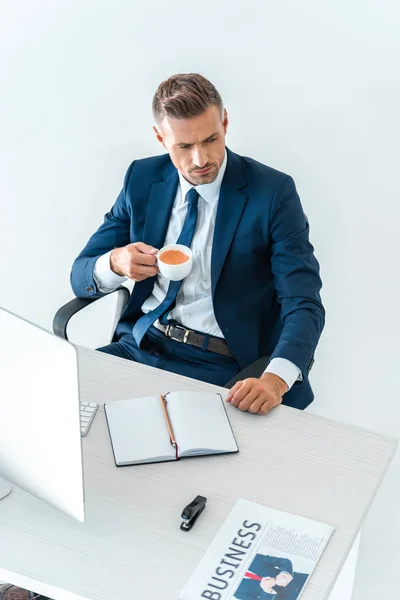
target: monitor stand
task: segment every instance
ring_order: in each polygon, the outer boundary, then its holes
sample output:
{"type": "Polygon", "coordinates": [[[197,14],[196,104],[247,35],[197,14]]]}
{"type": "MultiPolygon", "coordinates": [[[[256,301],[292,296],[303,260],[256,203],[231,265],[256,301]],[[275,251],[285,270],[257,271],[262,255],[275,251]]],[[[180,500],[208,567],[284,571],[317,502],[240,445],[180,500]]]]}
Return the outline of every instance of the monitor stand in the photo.
{"type": "Polygon", "coordinates": [[[0,478],[0,500],[5,497],[8,496],[11,491],[11,487],[9,483],[4,480],[5,479],[0,478]]]}

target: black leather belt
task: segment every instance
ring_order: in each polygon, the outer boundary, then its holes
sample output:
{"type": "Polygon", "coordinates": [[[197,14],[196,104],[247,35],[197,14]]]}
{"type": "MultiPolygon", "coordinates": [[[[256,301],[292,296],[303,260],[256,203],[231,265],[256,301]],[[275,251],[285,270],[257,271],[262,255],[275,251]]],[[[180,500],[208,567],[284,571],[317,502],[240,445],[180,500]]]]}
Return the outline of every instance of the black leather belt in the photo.
{"type": "Polygon", "coordinates": [[[159,323],[154,323],[154,326],[168,337],[176,341],[191,345],[202,349],[206,338],[210,337],[206,346],[206,350],[227,356],[233,358],[233,355],[224,339],[196,332],[179,325],[171,324],[164,326],[159,323]]]}

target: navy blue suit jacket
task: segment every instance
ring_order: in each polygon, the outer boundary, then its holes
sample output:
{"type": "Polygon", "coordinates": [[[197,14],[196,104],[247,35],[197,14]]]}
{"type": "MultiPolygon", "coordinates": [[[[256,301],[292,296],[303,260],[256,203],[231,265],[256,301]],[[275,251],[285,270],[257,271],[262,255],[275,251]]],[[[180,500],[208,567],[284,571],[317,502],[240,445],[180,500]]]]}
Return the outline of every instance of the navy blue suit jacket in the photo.
{"type": "MultiPolygon", "coordinates": [[[[217,210],[211,264],[212,296],[215,318],[239,366],[244,368],[262,356],[283,357],[293,362],[302,370],[303,382],[296,384],[283,396],[283,403],[298,408],[304,408],[314,399],[307,375],[324,325],[324,311],[319,294],[321,286],[318,263],[309,240],[309,225],[304,213],[292,178],[252,159],[240,156],[227,149],[228,161],[221,187],[217,210]]],[[[128,169],[122,191],[100,227],[74,262],[71,275],[71,284],[76,297],[95,298],[104,295],[97,290],[93,276],[94,266],[98,257],[112,249],[140,241],[158,248],[163,246],[179,180],[177,171],[168,154],[134,161],[128,169]]],[[[141,314],[141,307],[153,289],[154,277],[135,284],[132,295],[117,327],[117,332],[132,327],[141,314]]]]}
{"type": "Polygon", "coordinates": [[[298,597],[308,577],[307,574],[293,572],[292,562],[288,559],[264,555],[257,554],[249,567],[249,571],[260,577],[270,577],[274,578],[282,571],[288,572],[293,578],[287,587],[276,586],[273,588],[276,594],[271,594],[262,590],[260,585],[260,581],[247,578],[243,579],[235,593],[234,597],[238,600],[296,600],[298,597]]]}

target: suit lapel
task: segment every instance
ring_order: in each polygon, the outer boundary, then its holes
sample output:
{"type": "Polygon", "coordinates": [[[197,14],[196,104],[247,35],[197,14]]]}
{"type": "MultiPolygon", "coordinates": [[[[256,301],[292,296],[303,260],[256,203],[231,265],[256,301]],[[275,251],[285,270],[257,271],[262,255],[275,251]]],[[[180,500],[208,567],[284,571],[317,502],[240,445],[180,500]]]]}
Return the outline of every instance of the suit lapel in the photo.
{"type": "Polygon", "coordinates": [[[214,296],[215,290],[228,252],[247,202],[247,195],[239,189],[247,185],[247,181],[239,157],[227,148],[228,157],[227,166],[222,183],[218,202],[213,243],[211,263],[211,272],[212,296],[214,296]]]}
{"type": "Polygon", "coordinates": [[[164,181],[153,184],[148,203],[143,233],[142,241],[159,249],[163,246],[176,194],[179,179],[177,171],[171,162],[162,172],[164,181]]]}
{"type": "MultiPolygon", "coordinates": [[[[171,162],[161,173],[165,181],[154,183],[152,187],[148,203],[142,237],[142,241],[147,244],[159,249],[163,246],[176,194],[179,178],[176,170],[171,162]]],[[[134,299],[135,305],[139,310],[146,299],[150,295],[157,277],[155,276],[146,279],[136,284],[134,290],[134,299]]]]}

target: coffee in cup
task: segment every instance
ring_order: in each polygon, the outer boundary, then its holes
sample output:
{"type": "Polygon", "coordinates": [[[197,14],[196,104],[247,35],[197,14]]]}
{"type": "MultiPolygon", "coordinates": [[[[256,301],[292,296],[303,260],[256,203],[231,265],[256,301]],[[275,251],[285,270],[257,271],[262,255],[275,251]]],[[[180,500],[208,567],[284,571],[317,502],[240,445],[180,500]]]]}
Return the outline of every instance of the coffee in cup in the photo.
{"type": "Polygon", "coordinates": [[[180,250],[169,249],[171,250],[165,250],[162,254],[161,259],[163,263],[170,265],[174,265],[181,264],[189,260],[190,258],[189,256],[180,250]]]}
{"type": "Polygon", "coordinates": [[[191,248],[180,244],[170,244],[160,249],[156,256],[157,256],[157,263],[160,273],[165,277],[172,281],[178,281],[183,279],[191,272],[193,261],[191,248]]]}

